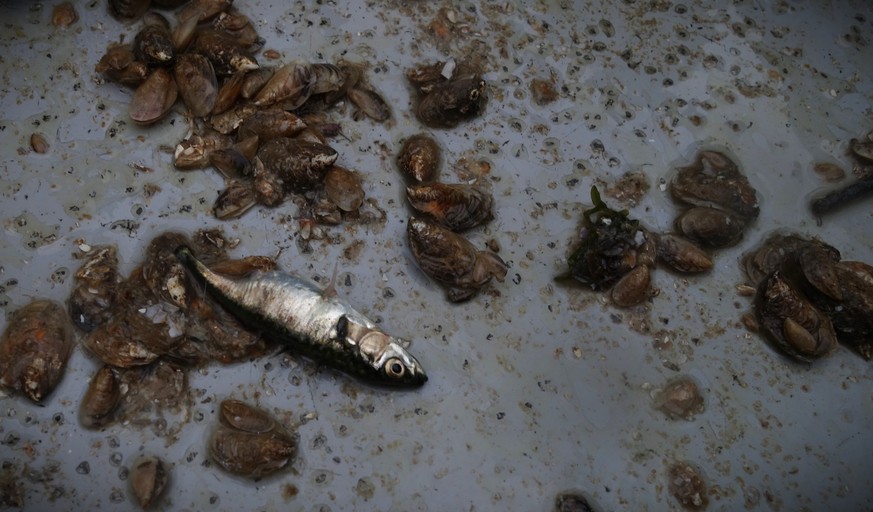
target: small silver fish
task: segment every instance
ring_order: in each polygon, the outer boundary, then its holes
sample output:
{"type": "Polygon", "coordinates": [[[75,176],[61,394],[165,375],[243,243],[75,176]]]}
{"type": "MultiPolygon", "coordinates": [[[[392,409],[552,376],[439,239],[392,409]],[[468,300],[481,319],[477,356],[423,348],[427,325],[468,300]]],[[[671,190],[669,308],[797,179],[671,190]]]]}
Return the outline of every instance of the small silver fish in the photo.
{"type": "Polygon", "coordinates": [[[176,250],[176,256],[202,286],[220,303],[249,327],[258,330],[268,337],[315,361],[326,364],[371,383],[391,386],[418,387],[428,380],[419,362],[402,347],[399,339],[386,334],[349,304],[307,280],[283,272],[268,272],[241,279],[232,279],[213,272],[193,256],[189,248],[182,246],[176,250]]]}

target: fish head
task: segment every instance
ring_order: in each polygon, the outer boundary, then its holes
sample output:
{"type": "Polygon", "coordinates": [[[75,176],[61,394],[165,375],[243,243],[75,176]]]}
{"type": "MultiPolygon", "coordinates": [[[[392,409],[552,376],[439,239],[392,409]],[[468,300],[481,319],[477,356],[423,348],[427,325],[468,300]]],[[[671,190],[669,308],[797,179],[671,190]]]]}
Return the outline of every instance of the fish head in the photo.
{"type": "Polygon", "coordinates": [[[376,330],[372,330],[361,338],[357,344],[360,353],[368,362],[367,377],[375,383],[394,387],[417,387],[424,384],[428,378],[420,363],[401,346],[401,340],[376,330]]]}

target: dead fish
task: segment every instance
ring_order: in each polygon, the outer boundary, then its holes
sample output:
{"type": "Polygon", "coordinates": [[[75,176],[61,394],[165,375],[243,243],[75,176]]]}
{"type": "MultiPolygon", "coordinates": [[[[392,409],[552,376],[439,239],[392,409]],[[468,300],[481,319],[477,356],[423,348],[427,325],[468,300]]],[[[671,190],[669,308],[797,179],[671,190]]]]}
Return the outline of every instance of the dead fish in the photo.
{"type": "Polygon", "coordinates": [[[489,251],[479,251],[465,238],[435,223],[413,217],[409,221],[407,230],[410,250],[422,271],[447,289],[448,299],[453,302],[460,302],[471,298],[493,278],[502,281],[507,273],[507,266],[500,257],[489,251]]]}
{"type": "Polygon", "coordinates": [[[402,347],[400,340],[383,332],[372,322],[345,301],[336,297],[332,289],[324,290],[307,280],[282,272],[257,273],[244,279],[230,279],[214,272],[196,259],[187,247],[181,246],[175,253],[196,280],[221,304],[247,325],[286,345],[291,349],[318,362],[323,363],[366,381],[384,385],[412,387],[424,384],[428,379],[419,362],[402,347]]]}
{"type": "Polygon", "coordinates": [[[72,327],[63,306],[51,300],[37,300],[19,309],[13,313],[0,341],[0,386],[13,389],[21,392],[34,402],[39,402],[53,391],[63,376],[67,361],[73,348],[72,327]]]}
{"type": "Polygon", "coordinates": [[[492,206],[493,200],[491,194],[474,185],[462,184],[445,184],[437,182],[413,185],[407,187],[407,197],[410,203],[415,210],[426,215],[438,223],[456,232],[466,230],[484,223],[493,218],[492,206]]]}

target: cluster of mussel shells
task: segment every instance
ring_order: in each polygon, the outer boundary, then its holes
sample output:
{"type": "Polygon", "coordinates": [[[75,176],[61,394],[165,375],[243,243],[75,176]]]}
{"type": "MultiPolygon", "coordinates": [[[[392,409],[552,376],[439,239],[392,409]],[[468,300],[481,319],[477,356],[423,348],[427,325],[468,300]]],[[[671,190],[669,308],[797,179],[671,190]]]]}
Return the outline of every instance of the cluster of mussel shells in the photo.
{"type": "Polygon", "coordinates": [[[626,213],[612,210],[601,200],[596,188],[592,188],[593,208],[586,211],[581,241],[569,258],[569,271],[557,277],[562,282],[579,281],[595,290],[610,289],[611,302],[620,307],[634,306],[651,296],[651,272],[658,262],[679,273],[690,274],[705,272],[713,266],[713,260],[707,250],[735,245],[748,227],[757,218],[759,211],[757,193],[735,163],[723,153],[711,149],[698,152],[692,164],[678,169],[670,184],[670,194],[684,208],[673,224],[677,232],[661,234],[650,231],[626,213]]]}
{"type": "Polygon", "coordinates": [[[838,342],[850,346],[866,360],[873,358],[873,266],[859,261],[844,261],[837,249],[818,239],[810,239],[794,234],[774,234],[765,239],[760,246],[743,258],[743,267],[751,285],[756,289],[754,309],[758,327],[773,344],[785,354],[799,361],[809,362],[831,354],[838,348],[838,342]]]}
{"type": "Polygon", "coordinates": [[[189,396],[185,368],[215,361],[227,364],[266,353],[266,343],[260,336],[247,330],[230,314],[193,286],[173,252],[178,246],[190,244],[204,260],[212,263],[220,270],[231,273],[237,268],[273,268],[273,261],[262,257],[256,261],[233,261],[226,258],[227,241],[216,231],[199,231],[191,239],[178,233],[165,233],[154,238],[147,248],[145,260],[125,280],[119,275],[117,252],[114,246],[91,247],[75,276],[75,285],[68,303],[72,322],[84,333],[80,343],[101,365],[91,379],[80,407],[80,422],[87,428],[101,428],[115,422],[136,422],[138,416],[154,411],[142,410],[143,404],[180,408],[186,405],[180,401],[189,396]]]}
{"type": "MultiPolygon", "coordinates": [[[[274,68],[260,65],[254,55],[264,44],[247,17],[232,7],[230,0],[193,0],[177,11],[178,21],[174,28],[164,15],[155,12],[139,13],[143,25],[131,43],[112,43],[95,69],[108,79],[135,88],[129,110],[132,121],[148,125],[165,117],[180,97],[193,123],[193,132],[176,146],[173,165],[179,170],[214,168],[224,176],[227,185],[215,202],[213,212],[220,219],[238,218],[256,204],[277,206],[290,194],[306,194],[303,217],[327,224],[338,224],[345,214],[354,216],[365,201],[359,174],[335,164],[339,153],[326,142],[328,137],[339,135],[340,126],[327,120],[324,110],[347,99],[357,107],[355,118],[365,115],[380,123],[390,118],[390,110],[383,98],[365,83],[365,66],[346,62],[332,63],[293,62],[274,68]]],[[[113,12],[132,12],[114,7],[113,12]]]]}
{"type": "Polygon", "coordinates": [[[568,271],[556,277],[559,282],[570,283],[580,283],[594,290],[608,290],[611,302],[620,307],[630,307],[640,303],[652,295],[651,274],[659,261],[673,270],[683,273],[701,273],[711,268],[713,263],[708,254],[693,243],[675,234],[658,234],[647,229],[637,220],[630,217],[627,211],[616,211],[609,208],[602,200],[596,187],[591,188],[591,198],[593,207],[585,211],[581,240],[568,259],[568,271]]]}
{"type": "Polygon", "coordinates": [[[507,272],[507,266],[498,255],[488,250],[478,250],[461,232],[481,225],[493,219],[493,196],[478,184],[446,184],[436,180],[441,159],[439,144],[428,134],[416,134],[405,140],[398,155],[397,164],[409,184],[407,188],[407,200],[416,213],[408,219],[407,234],[411,253],[423,272],[446,289],[448,299],[453,302],[460,302],[471,298],[492,279],[503,280],[507,272]]]}

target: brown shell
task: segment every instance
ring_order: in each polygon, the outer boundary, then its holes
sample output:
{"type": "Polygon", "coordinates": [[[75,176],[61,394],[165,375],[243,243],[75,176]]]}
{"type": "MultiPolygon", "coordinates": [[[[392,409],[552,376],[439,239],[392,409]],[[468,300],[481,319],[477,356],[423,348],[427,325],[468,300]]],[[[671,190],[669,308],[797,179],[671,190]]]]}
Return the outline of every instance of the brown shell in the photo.
{"type": "Polygon", "coordinates": [[[197,33],[191,46],[191,50],[208,58],[212,64],[216,75],[227,76],[239,72],[244,72],[258,69],[258,63],[254,58],[248,55],[244,47],[232,38],[221,32],[213,29],[201,29],[197,33]]]}
{"type": "Polygon", "coordinates": [[[832,324],[826,315],[813,306],[793,282],[780,270],[775,270],[759,286],[755,304],[755,310],[761,329],[778,348],[788,355],[798,360],[808,362],[832,354],[838,347],[836,335],[832,324]]]}
{"type": "Polygon", "coordinates": [[[406,139],[398,156],[398,166],[408,181],[416,183],[424,183],[436,179],[441,159],[441,150],[437,142],[431,137],[425,134],[416,134],[406,139]]]}
{"type": "Polygon", "coordinates": [[[236,218],[241,216],[257,203],[257,196],[254,188],[251,182],[231,179],[226,183],[226,187],[219,194],[213,206],[213,213],[217,218],[222,220],[236,218]]]}
{"type": "Polygon", "coordinates": [[[325,194],[330,202],[343,211],[350,212],[358,210],[363,203],[365,194],[359,174],[353,171],[334,165],[328,169],[325,176],[324,183],[325,194]]]}
{"type": "Polygon", "coordinates": [[[747,178],[732,160],[722,153],[714,151],[700,151],[692,165],[680,168],[670,185],[670,192],[674,199],[682,203],[697,206],[714,206],[732,213],[741,219],[748,221],[757,217],[759,210],[756,190],[752,187],[747,178]]]}
{"type": "Polygon", "coordinates": [[[407,186],[407,197],[412,207],[417,211],[427,216],[438,223],[454,231],[463,231],[487,222],[493,218],[492,206],[493,200],[491,194],[474,185],[462,184],[445,184],[437,182],[407,186]]]}
{"type": "Polygon", "coordinates": [[[688,238],[696,242],[709,247],[726,247],[736,244],[744,232],[747,222],[741,218],[727,211],[713,208],[700,206],[687,209],[675,221],[676,230],[688,238]]]}
{"type": "Polygon", "coordinates": [[[75,325],[84,331],[88,332],[109,319],[112,314],[111,310],[117,287],[121,280],[118,271],[118,265],[117,252],[115,246],[101,246],[92,248],[87,257],[75,274],[75,285],[68,302],[70,317],[75,325]]]}
{"type": "Polygon", "coordinates": [[[128,21],[140,18],[149,8],[151,0],[108,0],[109,11],[112,16],[122,21],[128,21]]]}
{"type": "Polygon", "coordinates": [[[100,428],[112,422],[121,397],[120,383],[113,368],[108,365],[104,365],[93,375],[79,407],[79,419],[83,427],[90,429],[100,428]]]}
{"type": "Polygon", "coordinates": [[[461,121],[468,120],[479,115],[484,105],[486,84],[480,77],[471,77],[447,82],[437,85],[426,95],[421,99],[416,109],[416,113],[420,121],[428,126],[438,128],[451,128],[455,126],[461,121]]]}
{"type": "Polygon", "coordinates": [[[407,231],[410,249],[421,270],[427,275],[447,288],[449,300],[455,302],[463,301],[472,297],[493,278],[502,281],[507,272],[507,266],[497,255],[488,251],[479,251],[465,238],[437,224],[415,217],[410,217],[407,231]]]}
{"type": "Polygon", "coordinates": [[[165,65],[170,63],[175,57],[175,45],[172,34],[165,23],[154,22],[145,25],[136,35],[133,44],[133,50],[135,55],[138,60],[154,65],[165,65]]]}
{"type": "Polygon", "coordinates": [[[53,391],[63,376],[68,359],[73,347],[72,326],[62,305],[50,300],[36,300],[20,308],[13,313],[0,341],[0,385],[21,392],[34,402],[39,402],[53,391]]]}
{"type": "Polygon", "coordinates": [[[129,115],[132,120],[141,124],[150,124],[162,119],[170,110],[178,97],[178,90],[172,77],[167,70],[157,67],[134,92],[129,108],[129,115]]]}
{"type": "Polygon", "coordinates": [[[147,456],[137,459],[131,467],[129,476],[131,489],[132,494],[136,497],[138,504],[144,509],[152,506],[159,499],[165,488],[169,480],[169,473],[168,469],[162,460],[156,457],[147,456]]]}
{"type": "Polygon", "coordinates": [[[209,450],[212,460],[221,467],[232,473],[257,479],[274,472],[287,465],[295,456],[297,452],[297,436],[289,435],[279,430],[261,434],[250,433],[223,426],[219,426],[214,433],[209,444],[209,450]]]}
{"type": "Polygon", "coordinates": [[[174,78],[183,101],[193,117],[202,117],[208,115],[214,108],[218,94],[218,84],[213,66],[205,56],[194,53],[187,53],[180,56],[176,61],[174,68],[174,78]]]}
{"type": "Polygon", "coordinates": [[[685,273],[698,273],[706,271],[713,267],[713,262],[710,256],[701,248],[689,241],[675,235],[669,234],[657,236],[656,244],[657,248],[657,259],[675,271],[685,273]]]}
{"type": "Polygon", "coordinates": [[[332,147],[323,144],[287,138],[277,138],[262,143],[256,156],[264,165],[266,172],[275,176],[282,181],[285,191],[300,192],[313,188],[321,183],[328,168],[336,161],[338,154],[332,147]]]}
{"type": "Polygon", "coordinates": [[[644,300],[649,296],[649,292],[651,277],[651,271],[647,265],[638,265],[620,278],[613,287],[611,293],[612,302],[619,307],[629,307],[638,304],[644,300]]]}
{"type": "Polygon", "coordinates": [[[238,129],[239,137],[244,139],[253,136],[257,136],[261,142],[279,137],[291,137],[299,133],[305,129],[306,125],[299,117],[292,113],[278,109],[267,109],[255,112],[242,121],[238,129]]]}
{"type": "Polygon", "coordinates": [[[360,110],[353,116],[356,120],[360,119],[362,113],[377,122],[383,122],[387,120],[391,117],[391,109],[385,101],[379,94],[372,90],[358,87],[352,87],[347,93],[349,100],[360,110]]]}
{"type": "Polygon", "coordinates": [[[82,345],[104,363],[121,368],[146,365],[157,359],[159,355],[149,347],[162,348],[166,345],[169,338],[166,327],[152,322],[138,311],[126,311],[121,314],[117,314],[109,321],[99,326],[88,335],[82,339],[82,345]]]}
{"type": "Polygon", "coordinates": [[[313,72],[307,64],[299,63],[292,63],[279,68],[260,89],[254,99],[254,104],[258,106],[266,106],[281,102],[286,103],[286,110],[291,110],[303,104],[308,98],[315,79],[313,72]]]}

